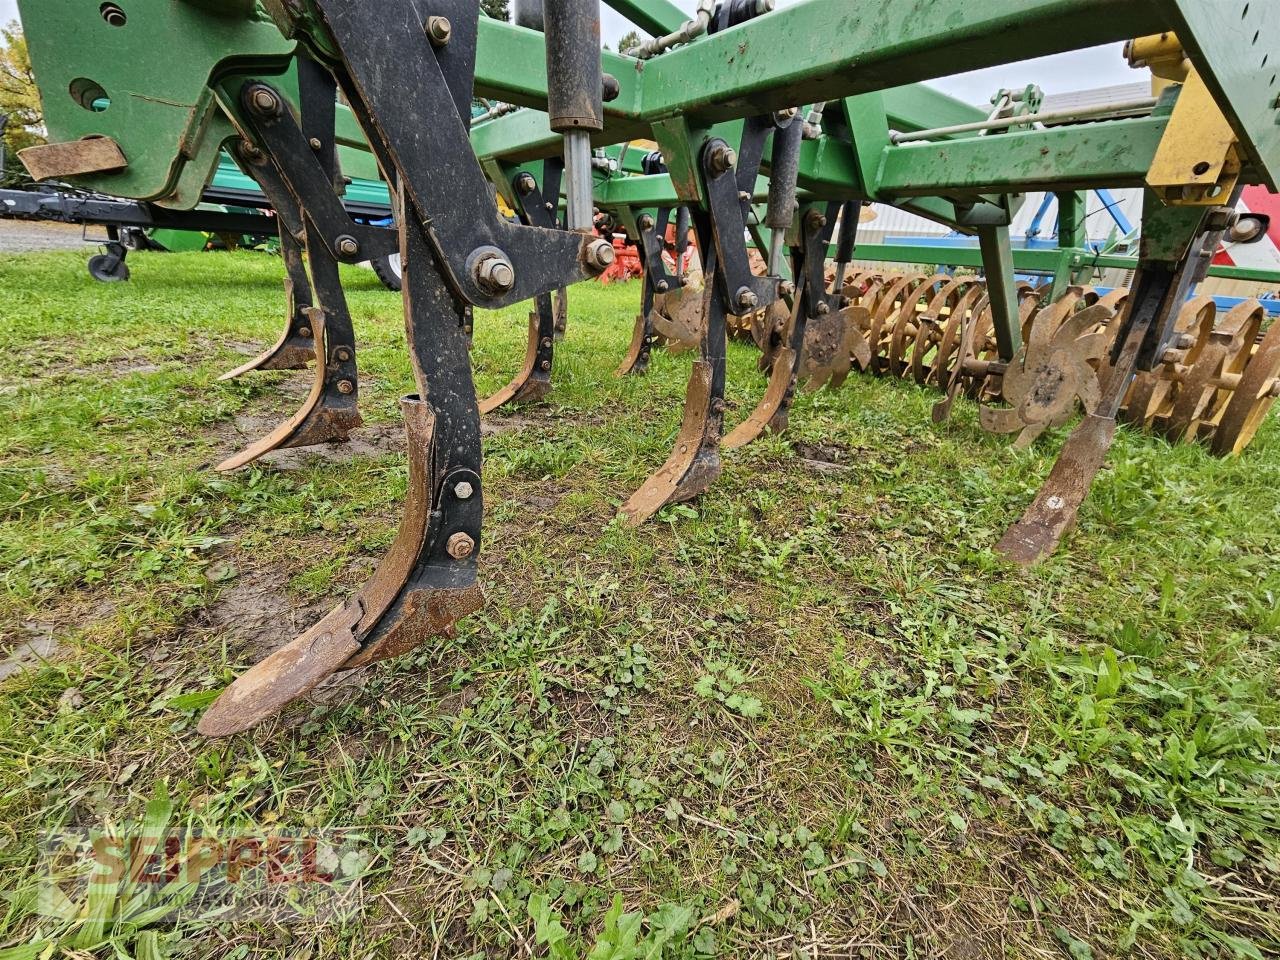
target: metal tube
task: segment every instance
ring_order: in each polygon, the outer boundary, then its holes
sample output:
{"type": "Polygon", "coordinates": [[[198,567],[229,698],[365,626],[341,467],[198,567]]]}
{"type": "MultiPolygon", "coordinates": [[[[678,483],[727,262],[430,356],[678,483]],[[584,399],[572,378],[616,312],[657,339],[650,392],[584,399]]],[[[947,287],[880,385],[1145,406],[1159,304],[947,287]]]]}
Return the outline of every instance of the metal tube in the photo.
{"type": "Polygon", "coordinates": [[[890,139],[895,144],[922,141],[956,134],[1009,128],[1014,126],[1039,122],[1080,120],[1105,116],[1126,116],[1151,112],[1159,102],[1154,98],[1144,98],[1087,108],[1078,108],[1005,118],[1001,118],[907,133],[893,133],[890,139]]]}
{"type": "Polygon", "coordinates": [[[544,19],[543,0],[514,0],[512,6],[513,22],[520,26],[541,32],[545,30],[544,19]]]}
{"type": "Polygon", "coordinates": [[[591,132],[603,130],[603,103],[599,0],[547,0],[544,11],[548,82],[548,113],[551,129],[564,135],[565,179],[568,229],[589,233],[593,227],[593,178],[591,132]]]}
{"type": "Polygon", "coordinates": [[[591,134],[584,130],[571,130],[564,134],[565,186],[567,194],[567,226],[571,231],[590,232],[593,227],[593,190],[591,134]]]}
{"type": "Polygon", "coordinates": [[[694,18],[684,24],[681,29],[671,34],[646,41],[635,51],[634,56],[640,59],[650,59],[675,46],[688,43],[707,33],[714,13],[715,0],[699,0],[699,5],[694,18]]]}

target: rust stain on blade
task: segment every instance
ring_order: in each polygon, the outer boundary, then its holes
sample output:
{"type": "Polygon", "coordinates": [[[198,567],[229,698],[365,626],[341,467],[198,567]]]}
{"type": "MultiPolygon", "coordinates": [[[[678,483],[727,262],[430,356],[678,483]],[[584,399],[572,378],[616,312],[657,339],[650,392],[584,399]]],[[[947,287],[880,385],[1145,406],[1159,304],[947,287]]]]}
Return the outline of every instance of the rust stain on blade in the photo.
{"type": "Polygon", "coordinates": [[[776,424],[775,419],[780,414],[785,418],[784,404],[794,384],[796,374],[794,350],[783,346],[775,358],[771,378],[765,395],[750,417],[739,425],[724,438],[723,447],[730,450],[736,450],[751,443],[771,427],[776,431],[783,429],[785,422],[776,424]]]}
{"type": "Polygon", "coordinates": [[[520,371],[511,382],[487,399],[480,401],[479,408],[481,415],[487,415],[509,403],[532,403],[540,400],[550,392],[551,387],[549,382],[534,379],[539,347],[539,318],[537,312],[530,314],[526,355],[520,371]]]}
{"type": "Polygon", "coordinates": [[[360,603],[353,602],[339,606],[308,631],[240,676],[205,713],[198,725],[199,733],[211,737],[227,737],[248,730],[277,713],[295,699],[307,693],[337,671],[360,647],[353,632],[362,615],[360,603]]]}
{"type": "Polygon", "coordinates": [[[996,547],[998,552],[1021,566],[1032,566],[1053,552],[1066,534],[1074,527],[1080,508],[1105,461],[1117,428],[1116,419],[1089,414],[1070,437],[1042,490],[1023,518],[1007,532],[996,547]]]}
{"type": "Polygon", "coordinates": [[[378,661],[395,658],[415,650],[432,638],[450,634],[456,622],[482,609],[484,605],[484,594],[479,586],[474,584],[464,588],[449,590],[443,589],[414,591],[405,595],[403,604],[387,617],[395,616],[395,623],[389,627],[381,625],[386,631],[375,643],[360,651],[340,667],[344,671],[358,669],[378,661]]]}
{"type": "Polygon", "coordinates": [[[628,527],[638,527],[669,503],[691,499],[707,489],[719,474],[719,416],[713,420],[710,408],[712,369],[708,362],[701,360],[694,363],[687,391],[683,421],[673,452],[667,461],[620,509],[628,527]]]}

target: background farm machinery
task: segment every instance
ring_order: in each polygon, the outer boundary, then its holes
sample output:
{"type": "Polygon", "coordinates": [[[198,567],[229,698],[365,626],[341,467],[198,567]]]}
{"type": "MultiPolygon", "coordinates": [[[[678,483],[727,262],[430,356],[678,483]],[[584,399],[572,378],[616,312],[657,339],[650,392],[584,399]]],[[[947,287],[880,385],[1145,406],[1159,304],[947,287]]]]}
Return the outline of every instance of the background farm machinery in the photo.
{"type": "Polygon", "coordinates": [[[1276,189],[1280,166],[1280,36],[1260,4],[1237,0],[997,0],[981,5],[940,0],[929,5],[806,0],[774,12],[768,0],[701,1],[693,20],[665,0],[607,0],[652,38],[633,57],[600,50],[598,0],[517,4],[515,25],[491,20],[466,0],[123,0],[98,7],[68,0],[27,0],[22,9],[54,143],[22,155],[33,175],[177,211],[201,200],[225,148],[277,212],[288,275],[286,327],[276,346],[228,376],[314,363],[312,390],[300,412],[219,469],[235,469],[276,448],[340,440],[359,426],[357,345],[337,266],[398,255],[402,263],[407,339],[419,391],[404,400],[411,482],[400,534],[370,582],[308,632],[242,676],[204,716],[202,731],[221,736],[248,729],[334,673],[405,653],[482,605],[476,570],[483,511],[479,415],[503,403],[536,400],[549,390],[557,325],[556,291],[606,273],[618,258],[614,243],[593,230],[600,212],[634,244],[644,269],[643,302],[621,374],[643,373],[650,351],[663,343],[695,349],[681,428],[669,459],[621,508],[624,523],[640,524],[664,506],[703,494],[719,475],[724,453],[786,425],[796,390],[840,385],[856,368],[939,388],[938,420],[962,391],[983,402],[983,425],[1027,441],[1085,411],[1039,497],[999,544],[1011,559],[1030,564],[1051,552],[1074,522],[1121,419],[1233,454],[1245,446],[1280,391],[1280,334],[1255,300],[1229,306],[1192,295],[1221,246],[1265,236],[1267,223],[1241,220],[1235,207],[1246,185],[1276,189]],[[941,75],[1128,39],[1130,61],[1160,79],[1153,97],[1067,113],[1044,111],[1034,90],[999,94],[990,111],[976,110],[918,84],[941,75]],[[858,244],[864,203],[908,209],[976,241],[936,259],[982,267],[983,279],[952,273],[907,274],[869,267],[895,253],[858,244]],[[509,388],[478,405],[467,351],[474,310],[534,301],[525,362],[509,388]],[[1145,190],[1138,255],[1092,249],[1081,227],[1089,190],[1145,190]],[[725,340],[730,328],[757,340],[768,380],[757,408],[727,431],[725,340]],[[359,154],[391,188],[395,229],[354,216],[343,204],[339,148],[359,154]],[[1057,198],[1058,244],[1015,248],[1009,228],[1027,194],[1057,198]],[[699,254],[701,282],[663,256],[692,237],[699,254]],[[130,68],[130,51],[163,46],[172,53],[144,75],[130,68]],[[1126,290],[1091,287],[1101,266],[1133,271],[1126,290]],[[501,104],[472,123],[475,97],[501,104]],[[651,139],[657,152],[624,146],[651,139]]]}

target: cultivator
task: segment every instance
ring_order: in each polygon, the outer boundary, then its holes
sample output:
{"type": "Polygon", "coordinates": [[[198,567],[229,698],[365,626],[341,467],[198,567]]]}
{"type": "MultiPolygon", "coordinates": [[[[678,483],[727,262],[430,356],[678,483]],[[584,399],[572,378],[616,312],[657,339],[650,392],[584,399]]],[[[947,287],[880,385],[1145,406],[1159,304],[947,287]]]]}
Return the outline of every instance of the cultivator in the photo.
{"type": "Polygon", "coordinates": [[[408,652],[482,605],[477,573],[483,511],[480,415],[509,403],[536,402],[550,389],[565,286],[604,275],[618,257],[612,239],[592,231],[598,212],[627,233],[645,270],[640,317],[619,375],[643,374],[656,347],[694,351],[682,425],[669,459],[621,508],[628,524],[707,491],[720,472],[724,453],[787,425],[796,391],[838,387],[856,370],[914,380],[942,391],[934,418],[945,419],[961,392],[982,402],[982,425],[1025,443],[1085,412],[1042,492],[999,549],[1025,564],[1049,554],[1072,524],[1121,420],[1231,454],[1247,445],[1277,394],[1280,338],[1255,302],[1224,311],[1193,294],[1233,217],[1234,200],[1243,184],[1278,185],[1280,84],[1265,64],[1280,55],[1280,34],[1258,2],[1182,0],[940,0],[921,18],[916,4],[805,0],[775,12],[771,0],[701,0],[691,21],[667,0],[605,0],[652,37],[634,58],[600,50],[599,0],[518,0],[515,26],[481,16],[477,0],[129,0],[93,8],[77,0],[19,0],[55,144],[25,153],[29,169],[95,190],[181,210],[194,204],[226,144],[280,212],[287,275],[286,330],[274,348],[230,375],[315,364],[304,408],[220,469],[235,469],[278,447],[340,440],[359,426],[357,345],[338,266],[398,254],[416,394],[403,400],[411,481],[399,535],[369,583],[305,634],[241,676],[202,719],[201,731],[223,737],[252,727],[333,674],[408,652]],[[1037,95],[1001,95],[990,112],[973,109],[915,84],[944,74],[1132,38],[1131,60],[1152,67],[1166,88],[1150,100],[1066,116],[1043,113],[1037,95]],[[1079,233],[1066,236],[1053,282],[1040,288],[1017,282],[1008,226],[1027,192],[1054,192],[1066,212],[1091,188],[1147,186],[1141,245],[1129,291],[1090,290],[1079,233]],[[859,271],[858,227],[865,202],[890,203],[978,238],[984,278],[859,271]],[[477,402],[468,351],[475,309],[533,302],[525,361],[509,386],[477,402]],[[343,207],[339,150],[365,152],[392,186],[396,229],[355,222],[343,207]],[[725,432],[726,339],[731,331],[756,339],[768,380],[752,413],[725,432]],[[164,67],[142,74],[131,67],[138,49],[168,49],[164,67]],[[700,281],[682,267],[690,237],[700,255],[700,281]],[[641,161],[624,146],[639,137],[659,145],[641,161]],[[473,125],[475,97],[489,104],[473,125]]]}

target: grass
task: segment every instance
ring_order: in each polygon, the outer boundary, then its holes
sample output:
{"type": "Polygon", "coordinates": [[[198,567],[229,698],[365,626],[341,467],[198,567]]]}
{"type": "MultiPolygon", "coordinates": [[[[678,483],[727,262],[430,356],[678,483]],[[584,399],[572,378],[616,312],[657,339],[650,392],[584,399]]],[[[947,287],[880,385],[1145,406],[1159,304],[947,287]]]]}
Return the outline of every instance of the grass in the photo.
{"type": "MultiPolygon", "coordinates": [[[[576,288],[549,404],[494,416],[487,441],[486,609],[457,631],[246,738],[210,744],[193,732],[198,711],[236,672],[352,592],[392,539],[405,482],[395,401],[412,388],[397,300],[360,270],[345,274],[361,345],[365,420],[389,442],[352,457],[296,455],[225,478],[207,468],[296,403],[298,374],[269,374],[217,385],[215,376],[276,334],[282,305],[278,260],[244,254],[133,255],[131,285],[96,286],[73,253],[0,257],[0,579],[0,656],[42,642],[0,693],[0,957],[420,957],[1265,957],[1280,952],[1277,647],[1280,630],[1280,429],[1274,416],[1239,462],[1124,431],[1073,535],[1056,558],[1030,574],[1008,568],[989,549],[1045,478],[1065,432],[1022,454],[979,431],[971,404],[943,428],[929,424],[930,396],[909,385],[854,378],[843,391],[801,397],[789,432],[730,457],[714,491],[633,533],[612,522],[618,505],[664,458],[676,431],[689,358],[657,354],[649,378],[615,381],[639,297],[636,287],[576,288]],[[89,887],[106,919],[74,898],[52,910],[36,897],[52,869],[41,843],[59,830],[130,830],[129,823],[222,836],[280,829],[346,843],[344,899],[313,914],[236,919],[193,908],[186,890],[143,901],[129,884],[89,887]]],[[[524,312],[479,317],[474,360],[482,391],[498,389],[523,356],[524,312]]],[[[731,418],[744,416],[763,388],[749,348],[730,346],[731,418]]]]}

